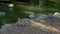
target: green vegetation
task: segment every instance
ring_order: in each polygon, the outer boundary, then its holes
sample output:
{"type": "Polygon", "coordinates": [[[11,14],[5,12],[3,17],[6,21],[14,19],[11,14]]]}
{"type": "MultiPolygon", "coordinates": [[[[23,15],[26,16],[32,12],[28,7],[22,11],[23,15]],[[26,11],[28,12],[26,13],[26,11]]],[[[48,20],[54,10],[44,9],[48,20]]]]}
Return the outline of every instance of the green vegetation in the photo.
{"type": "Polygon", "coordinates": [[[25,16],[33,12],[37,13],[36,14],[36,15],[41,14],[46,14],[47,16],[48,12],[54,13],[55,12],[60,12],[60,2],[58,2],[59,0],[58,1],[54,0],[50,0],[45,3],[45,0],[43,1],[41,1],[38,3],[39,5],[36,4],[36,5],[28,3],[20,2],[15,2],[15,5],[12,11],[8,9],[10,8],[6,6],[8,5],[6,5],[0,6],[0,12],[5,12],[7,14],[5,16],[1,17],[0,18],[0,26],[6,23],[15,23],[16,22],[18,17],[21,18],[27,18],[29,16],[25,16]]]}

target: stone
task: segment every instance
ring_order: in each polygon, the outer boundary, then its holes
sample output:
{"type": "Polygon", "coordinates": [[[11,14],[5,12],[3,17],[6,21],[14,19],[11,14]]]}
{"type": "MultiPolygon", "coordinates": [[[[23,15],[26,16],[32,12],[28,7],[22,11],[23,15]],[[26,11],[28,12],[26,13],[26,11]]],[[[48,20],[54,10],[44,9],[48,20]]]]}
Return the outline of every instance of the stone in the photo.
{"type": "Polygon", "coordinates": [[[14,6],[14,4],[8,4],[8,8],[9,7],[13,8],[14,6]]]}
{"type": "Polygon", "coordinates": [[[4,34],[5,30],[4,29],[0,29],[0,34],[4,34]]]}
{"type": "Polygon", "coordinates": [[[12,11],[13,11],[14,4],[8,4],[9,10],[12,11]]]}
{"type": "Polygon", "coordinates": [[[60,18],[60,13],[56,12],[52,15],[55,17],[56,17],[60,18]]]}
{"type": "Polygon", "coordinates": [[[5,29],[12,27],[11,26],[11,24],[5,24],[0,28],[5,29]]]}
{"type": "Polygon", "coordinates": [[[16,25],[19,26],[23,26],[26,25],[22,22],[24,22],[22,19],[18,18],[18,22],[16,22],[16,25]]]}
{"type": "Polygon", "coordinates": [[[0,16],[4,16],[5,14],[5,12],[0,12],[0,16]]]}
{"type": "Polygon", "coordinates": [[[52,18],[53,14],[54,13],[48,13],[48,17],[51,18],[52,18]]]}
{"type": "Polygon", "coordinates": [[[29,18],[35,18],[35,13],[31,13],[29,16],[29,18]]]}
{"type": "MultiPolygon", "coordinates": [[[[2,33],[0,33],[0,34],[60,34],[60,30],[58,29],[57,30],[59,30],[59,32],[56,32],[54,30],[53,31],[51,31],[52,29],[55,29],[56,30],[55,27],[49,25],[46,25],[47,23],[45,24],[45,22],[44,23],[38,22],[37,21],[33,20],[30,19],[31,24],[30,23],[27,26],[24,27],[21,27],[22,26],[18,27],[15,24],[5,24],[5,26],[3,25],[4,27],[3,28],[5,28],[6,27],[7,28],[8,27],[8,29],[5,29],[5,30],[4,29],[2,30],[1,28],[0,32],[2,32],[2,33]],[[49,30],[50,28],[51,30],[49,30]],[[2,32],[3,30],[4,32],[2,32]],[[12,26],[10,27],[10,26],[12,26]],[[14,26],[13,25],[14,25],[14,26]],[[53,28],[52,27],[53,27],[53,28]],[[48,29],[48,30],[47,29],[48,29]]],[[[25,21],[24,20],[26,20],[26,19],[20,19],[20,18],[17,19],[22,20],[18,22],[21,22],[23,20],[25,24],[25,21]]],[[[27,19],[27,22],[29,19],[27,19]]],[[[23,24],[24,25],[24,24],[23,24]]]]}

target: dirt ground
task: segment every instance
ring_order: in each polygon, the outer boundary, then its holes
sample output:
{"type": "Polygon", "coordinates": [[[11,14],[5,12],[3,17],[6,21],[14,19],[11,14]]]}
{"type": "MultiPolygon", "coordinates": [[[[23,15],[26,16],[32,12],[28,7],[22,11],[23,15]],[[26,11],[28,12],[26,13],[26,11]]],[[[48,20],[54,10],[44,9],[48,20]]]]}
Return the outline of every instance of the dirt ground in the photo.
{"type": "Polygon", "coordinates": [[[28,20],[30,21],[26,23],[26,24],[18,26],[15,24],[11,24],[11,27],[9,27],[5,29],[2,29],[5,31],[1,31],[0,34],[60,34],[60,26],[59,28],[60,24],[60,19],[58,18],[54,19],[50,19],[46,20],[40,20],[40,22],[32,20],[28,20]]]}

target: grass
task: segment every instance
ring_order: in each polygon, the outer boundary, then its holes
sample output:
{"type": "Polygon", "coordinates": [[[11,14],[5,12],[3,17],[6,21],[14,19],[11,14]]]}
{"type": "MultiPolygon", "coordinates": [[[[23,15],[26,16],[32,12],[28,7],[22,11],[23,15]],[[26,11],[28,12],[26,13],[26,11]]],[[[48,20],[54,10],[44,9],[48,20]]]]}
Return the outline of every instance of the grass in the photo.
{"type": "MultiPolygon", "coordinates": [[[[2,11],[6,13],[5,16],[1,17],[0,18],[0,24],[8,23],[15,23],[16,22],[18,17],[22,18],[26,18],[29,17],[25,15],[27,15],[34,12],[37,14],[40,13],[44,13],[42,12],[46,11],[47,8],[45,7],[46,8],[38,6],[33,6],[28,3],[16,2],[14,7],[12,11],[10,11],[8,7],[5,5],[1,7],[0,6],[0,11],[2,11]]],[[[2,25],[0,25],[0,26],[1,26],[2,25]]]]}
{"type": "Polygon", "coordinates": [[[6,13],[5,16],[1,17],[0,18],[0,26],[4,24],[5,23],[15,23],[16,22],[18,17],[23,18],[27,18],[29,16],[25,16],[29,14],[30,14],[34,12],[37,14],[35,15],[42,14],[48,14],[48,11],[55,12],[56,11],[60,11],[60,8],[58,7],[59,3],[56,2],[55,4],[58,6],[54,6],[54,3],[49,2],[49,7],[47,9],[47,5],[43,4],[42,6],[34,6],[28,3],[16,2],[14,7],[12,11],[10,11],[8,7],[6,5],[2,6],[0,6],[0,10],[1,12],[5,12],[6,13]],[[52,8],[52,6],[53,6],[53,7],[52,8]]]}

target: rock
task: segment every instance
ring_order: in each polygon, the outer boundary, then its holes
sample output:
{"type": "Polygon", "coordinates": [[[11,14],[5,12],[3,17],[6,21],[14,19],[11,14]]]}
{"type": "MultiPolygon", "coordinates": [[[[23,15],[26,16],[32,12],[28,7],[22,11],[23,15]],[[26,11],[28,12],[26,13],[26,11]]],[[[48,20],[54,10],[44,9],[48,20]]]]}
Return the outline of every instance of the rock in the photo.
{"type": "Polygon", "coordinates": [[[29,18],[35,18],[35,13],[33,13],[29,15],[29,18]]]}
{"type": "Polygon", "coordinates": [[[12,27],[11,26],[11,24],[5,24],[0,28],[5,29],[12,27]]]}
{"type": "Polygon", "coordinates": [[[8,7],[12,7],[10,8],[14,7],[14,4],[9,4],[8,7]]]}
{"type": "Polygon", "coordinates": [[[4,16],[5,14],[5,12],[0,12],[0,16],[4,16]]]}
{"type": "Polygon", "coordinates": [[[4,29],[0,29],[0,34],[4,34],[5,29],[4,31],[4,29]]]}
{"type": "Polygon", "coordinates": [[[53,13],[48,12],[50,13],[48,13],[48,18],[52,18],[53,17],[53,13]]]}
{"type": "Polygon", "coordinates": [[[14,4],[8,4],[9,10],[12,11],[13,11],[14,4]]]}
{"type": "Polygon", "coordinates": [[[52,15],[59,18],[60,18],[60,13],[56,12],[52,15]]]}

